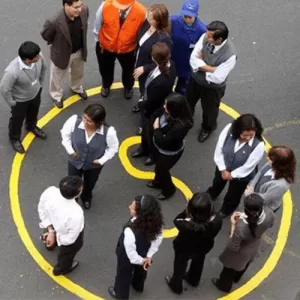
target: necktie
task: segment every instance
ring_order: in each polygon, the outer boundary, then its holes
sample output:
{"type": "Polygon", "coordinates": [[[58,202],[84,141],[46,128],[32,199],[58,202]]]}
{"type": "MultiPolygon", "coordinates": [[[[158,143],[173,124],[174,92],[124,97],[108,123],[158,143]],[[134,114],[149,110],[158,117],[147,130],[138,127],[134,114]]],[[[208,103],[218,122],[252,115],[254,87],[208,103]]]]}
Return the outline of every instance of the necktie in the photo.
{"type": "Polygon", "coordinates": [[[120,26],[122,26],[126,18],[127,11],[128,9],[124,10],[120,10],[120,26]]]}
{"type": "Polygon", "coordinates": [[[211,44],[209,46],[210,50],[210,54],[213,54],[214,53],[215,45],[211,44]]]}

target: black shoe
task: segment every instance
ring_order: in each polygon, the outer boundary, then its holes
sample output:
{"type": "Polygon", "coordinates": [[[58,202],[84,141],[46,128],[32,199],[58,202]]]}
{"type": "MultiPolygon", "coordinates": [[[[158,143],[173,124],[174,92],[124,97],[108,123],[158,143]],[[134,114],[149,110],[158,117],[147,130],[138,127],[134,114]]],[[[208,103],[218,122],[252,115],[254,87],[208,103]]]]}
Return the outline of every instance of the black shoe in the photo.
{"type": "Polygon", "coordinates": [[[47,134],[40,128],[36,126],[36,127],[30,130],[29,128],[28,131],[32,132],[35,136],[41,139],[45,140],[47,138],[47,134]]]}
{"type": "Polygon", "coordinates": [[[86,100],[87,100],[88,96],[85,90],[84,91],[80,93],[75,93],[80,96],[81,99],[86,100]]]}
{"type": "Polygon", "coordinates": [[[139,148],[138,150],[136,150],[131,153],[131,157],[134,158],[140,158],[146,156],[139,148]]]}
{"type": "Polygon", "coordinates": [[[58,108],[61,109],[64,107],[63,100],[63,98],[61,101],[53,100],[54,105],[58,108]]]}
{"type": "Polygon", "coordinates": [[[175,291],[170,284],[171,280],[171,277],[169,276],[165,276],[165,279],[166,283],[172,291],[173,292],[179,295],[182,294],[182,291],[175,291]]]}
{"type": "Polygon", "coordinates": [[[124,91],[124,95],[125,99],[130,100],[132,98],[133,94],[133,89],[126,89],[125,87],[124,91]]]}
{"type": "Polygon", "coordinates": [[[184,278],[185,282],[187,282],[190,286],[194,287],[198,287],[199,284],[194,284],[190,282],[188,273],[187,271],[184,275],[183,280],[184,278]]]}
{"type": "Polygon", "coordinates": [[[223,292],[227,292],[226,293],[230,292],[230,290],[228,291],[225,290],[220,287],[219,283],[219,279],[217,278],[212,278],[212,282],[214,286],[218,289],[223,292]]]}
{"type": "Polygon", "coordinates": [[[25,152],[25,150],[22,144],[19,140],[10,140],[13,148],[15,151],[21,154],[24,154],[25,152]]]}
{"type": "Polygon", "coordinates": [[[91,207],[91,201],[83,201],[83,207],[86,209],[90,209],[91,207]]]}
{"type": "Polygon", "coordinates": [[[74,270],[79,266],[79,262],[77,260],[73,260],[71,268],[69,270],[61,272],[62,271],[57,271],[54,267],[53,271],[53,275],[56,276],[65,275],[70,273],[74,270]]]}
{"type": "Polygon", "coordinates": [[[147,187],[155,189],[160,189],[159,185],[153,180],[152,180],[147,183],[147,187]]]}
{"type": "Polygon", "coordinates": [[[145,161],[144,164],[146,166],[150,166],[155,164],[154,160],[152,158],[148,157],[145,161]]]}
{"type": "Polygon", "coordinates": [[[132,288],[136,291],[134,292],[141,293],[143,292],[143,288],[138,288],[133,284],[131,284],[132,288]]]}
{"type": "Polygon", "coordinates": [[[138,103],[135,105],[134,106],[132,109],[132,112],[135,113],[140,112],[140,109],[138,103]]]}
{"type": "Polygon", "coordinates": [[[115,291],[113,286],[110,286],[108,289],[108,293],[109,293],[111,297],[116,298],[117,298],[116,295],[115,291]]]}
{"type": "Polygon", "coordinates": [[[210,135],[211,132],[206,131],[202,129],[201,130],[198,137],[198,141],[201,143],[202,143],[206,140],[207,140],[210,135]]]}
{"type": "Polygon", "coordinates": [[[110,92],[110,88],[106,88],[102,87],[101,92],[101,96],[105,98],[109,96],[110,92]]]}
{"type": "Polygon", "coordinates": [[[167,196],[166,196],[161,193],[157,196],[158,200],[163,201],[168,199],[172,197],[175,193],[171,194],[173,195],[167,196]]]}
{"type": "Polygon", "coordinates": [[[136,134],[140,136],[141,134],[142,136],[142,127],[138,127],[136,131],[136,134]]]}
{"type": "Polygon", "coordinates": [[[219,211],[218,214],[219,216],[223,218],[223,219],[228,217],[230,215],[228,214],[227,214],[221,211],[219,211]]]}

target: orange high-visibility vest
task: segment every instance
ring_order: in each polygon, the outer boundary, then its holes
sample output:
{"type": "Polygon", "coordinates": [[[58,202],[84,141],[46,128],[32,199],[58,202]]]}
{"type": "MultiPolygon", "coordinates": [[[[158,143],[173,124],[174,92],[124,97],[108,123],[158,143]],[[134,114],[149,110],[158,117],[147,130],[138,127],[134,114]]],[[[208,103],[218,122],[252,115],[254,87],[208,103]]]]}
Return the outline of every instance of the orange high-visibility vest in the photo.
{"type": "Polygon", "coordinates": [[[119,10],[112,4],[112,0],[106,0],[103,6],[102,13],[102,25],[98,35],[99,42],[101,47],[111,52],[120,53],[127,53],[135,50],[137,46],[137,37],[139,29],[141,28],[145,21],[146,9],[143,5],[136,1],[134,1],[126,18],[122,26],[120,28],[120,19],[119,10]]]}

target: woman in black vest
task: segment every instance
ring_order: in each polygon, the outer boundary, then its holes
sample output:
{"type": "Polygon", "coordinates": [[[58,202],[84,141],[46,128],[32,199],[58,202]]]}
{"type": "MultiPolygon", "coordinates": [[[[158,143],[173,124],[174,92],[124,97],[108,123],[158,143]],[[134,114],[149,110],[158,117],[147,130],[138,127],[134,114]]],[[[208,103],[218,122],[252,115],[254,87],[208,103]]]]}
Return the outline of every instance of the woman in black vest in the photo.
{"type": "Polygon", "coordinates": [[[91,104],[84,110],[84,114],[81,116],[73,115],[66,121],[61,130],[62,143],[68,154],[68,175],[76,175],[83,178],[84,182],[84,187],[80,197],[83,202],[83,205],[85,209],[91,208],[92,193],[101,171],[105,163],[109,160],[113,158],[118,151],[119,143],[114,127],[107,125],[105,121],[106,112],[103,106],[99,104],[91,104]]]}
{"type": "Polygon", "coordinates": [[[273,146],[269,151],[267,157],[268,161],[258,172],[251,182],[250,182],[245,191],[246,196],[254,192],[259,194],[264,200],[264,204],[266,205],[275,212],[280,208],[283,200],[284,195],[290,187],[291,184],[295,182],[296,172],[296,158],[293,150],[287,147],[283,146],[273,146]]]}
{"type": "Polygon", "coordinates": [[[120,299],[129,299],[130,287],[131,286],[138,292],[143,292],[148,269],[151,265],[152,261],[152,256],[157,252],[162,240],[162,234],[163,218],[160,206],[156,198],[150,195],[143,195],[135,198],[129,206],[129,210],[131,218],[125,226],[123,231],[119,238],[116,250],[117,260],[117,273],[114,286],[109,287],[108,291],[113,298],[120,299]]]}
{"type": "Polygon", "coordinates": [[[169,47],[166,43],[158,42],[152,46],[151,56],[156,65],[156,67],[149,74],[146,80],[145,85],[144,98],[139,100],[139,107],[140,107],[143,119],[142,140],[141,144],[138,150],[134,151],[132,154],[132,158],[147,157],[144,165],[150,165],[154,163],[152,153],[153,155],[153,140],[152,142],[153,131],[151,117],[153,113],[163,106],[166,98],[172,91],[176,76],[176,71],[173,63],[170,59],[171,52],[169,47]]]}
{"type": "MultiPolygon", "coordinates": [[[[167,7],[163,4],[154,4],[150,6],[148,11],[147,18],[142,28],[138,31],[137,54],[136,63],[135,67],[134,74],[135,79],[138,79],[139,85],[140,95],[140,99],[144,97],[145,83],[148,75],[156,66],[156,65],[151,56],[152,47],[155,43],[159,41],[164,42],[168,45],[171,50],[172,43],[170,33],[170,28],[169,13],[167,7]]],[[[133,112],[139,112],[140,110],[138,103],[132,109],[133,112]]],[[[137,132],[137,133],[141,135],[142,127],[142,122],[137,132]]]]}
{"type": "Polygon", "coordinates": [[[182,282],[184,278],[190,285],[194,287],[198,286],[201,278],[204,263],[206,255],[210,252],[214,245],[214,240],[222,226],[222,218],[214,213],[214,208],[208,193],[195,193],[188,203],[186,209],[175,218],[174,223],[179,232],[173,242],[173,246],[175,254],[173,275],[172,277],[166,276],[166,282],[172,291],[177,294],[181,294],[183,290],[182,282]],[[186,272],[187,266],[189,259],[191,262],[188,273],[186,272]]]}
{"type": "Polygon", "coordinates": [[[219,257],[220,260],[223,265],[223,269],[219,277],[212,279],[213,284],[220,290],[227,293],[231,290],[233,283],[237,283],[241,278],[247,269],[249,265],[256,257],[260,249],[262,236],[265,232],[265,231],[273,226],[275,217],[273,211],[267,207],[264,206],[264,201],[260,195],[254,193],[245,198],[244,207],[244,212],[235,212],[231,218],[231,230],[228,244],[219,257]]]}
{"type": "Polygon", "coordinates": [[[255,175],[257,166],[264,154],[264,144],[262,136],[263,129],[260,121],[253,114],[243,114],[224,128],[220,135],[215,149],[214,158],[216,165],[215,175],[212,186],[208,188],[207,192],[211,195],[212,199],[216,199],[221,194],[228,181],[229,185],[228,190],[224,198],[222,207],[219,213],[224,218],[231,214],[238,206],[241,198],[249,182],[255,175]]]}
{"type": "Polygon", "coordinates": [[[188,104],[185,97],[178,93],[171,93],[166,99],[164,108],[158,115],[153,124],[153,140],[155,149],[154,153],[155,165],[155,179],[147,183],[147,187],[161,189],[161,193],[157,196],[159,200],[164,200],[169,198],[177,191],[171,177],[170,170],[179,160],[184,152],[185,140],[186,135],[193,126],[193,122],[188,104]]]}

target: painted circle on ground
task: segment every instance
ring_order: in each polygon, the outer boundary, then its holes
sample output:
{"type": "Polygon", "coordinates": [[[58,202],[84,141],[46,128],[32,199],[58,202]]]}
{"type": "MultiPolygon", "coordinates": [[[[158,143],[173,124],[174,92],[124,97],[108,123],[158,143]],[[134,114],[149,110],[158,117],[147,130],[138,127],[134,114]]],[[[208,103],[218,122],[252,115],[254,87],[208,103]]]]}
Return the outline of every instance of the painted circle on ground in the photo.
{"type": "MultiPolygon", "coordinates": [[[[11,210],[13,219],[21,239],[27,250],[32,257],[43,271],[59,285],[80,298],[91,300],[105,300],[85,289],[68,278],[64,276],[53,276],[52,272],[53,268],[35,246],[26,227],[21,210],[19,195],[19,186],[20,172],[25,155],[17,153],[13,160],[9,184],[9,191],[11,210]]],[[[269,257],[261,269],[250,279],[246,283],[227,295],[216,300],[233,300],[240,299],[255,289],[267,278],[277,265],[286,244],[291,224],[293,209],[292,198],[289,190],[284,196],[282,217],[275,245],[269,257]]],[[[153,178],[153,172],[148,172],[139,170],[132,166],[127,156],[128,147],[140,143],[140,137],[129,137],[120,145],[119,156],[126,171],[132,176],[141,179],[149,179],[153,178]]],[[[43,127],[58,115],[63,110],[80,100],[79,96],[75,95],[67,99],[64,103],[64,109],[60,110],[56,107],[52,109],[41,118],[38,123],[38,127],[43,127]]],[[[177,178],[173,178],[176,185],[183,193],[187,199],[193,194],[186,185],[177,178]]],[[[220,109],[225,113],[235,119],[239,116],[238,112],[225,104],[221,103],[220,109]]],[[[25,149],[27,151],[35,137],[32,133],[28,133],[22,142],[25,149]]],[[[94,96],[100,94],[100,87],[98,87],[87,90],[88,96],[94,96]]],[[[170,237],[177,233],[175,228],[164,231],[164,237],[170,237]]],[[[114,83],[111,89],[118,89],[122,88],[122,83],[114,83]]],[[[265,140],[267,150],[272,146],[265,140]]],[[[134,87],[138,87],[137,82],[134,87]]]]}

